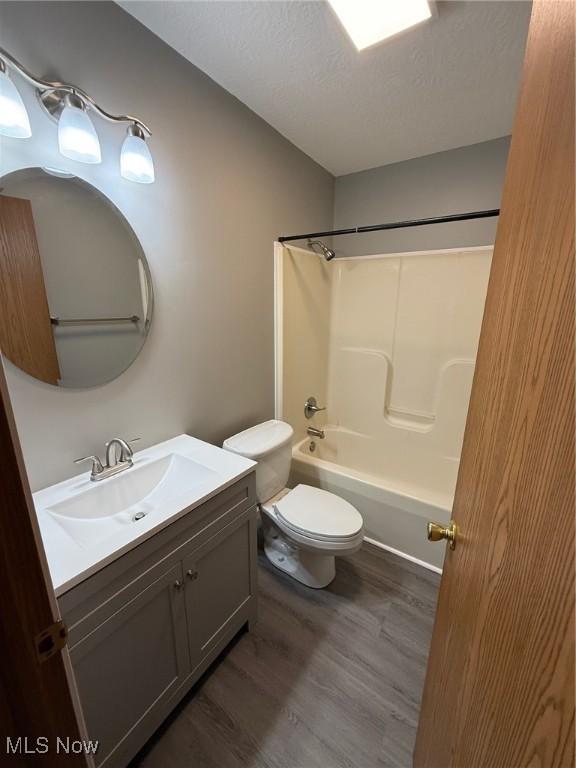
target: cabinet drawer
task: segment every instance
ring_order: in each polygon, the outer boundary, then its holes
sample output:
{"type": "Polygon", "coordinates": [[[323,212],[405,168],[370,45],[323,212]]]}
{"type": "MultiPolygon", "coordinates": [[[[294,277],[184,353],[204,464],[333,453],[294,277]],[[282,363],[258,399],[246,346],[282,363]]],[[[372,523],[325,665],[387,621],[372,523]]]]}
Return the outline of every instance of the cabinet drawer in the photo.
{"type": "Polygon", "coordinates": [[[69,630],[69,643],[71,647],[145,588],[147,583],[154,580],[157,566],[174,560],[183,547],[188,551],[201,545],[253,507],[255,503],[254,473],[252,473],[177,520],[63,595],[58,599],[60,610],[69,630]]]}

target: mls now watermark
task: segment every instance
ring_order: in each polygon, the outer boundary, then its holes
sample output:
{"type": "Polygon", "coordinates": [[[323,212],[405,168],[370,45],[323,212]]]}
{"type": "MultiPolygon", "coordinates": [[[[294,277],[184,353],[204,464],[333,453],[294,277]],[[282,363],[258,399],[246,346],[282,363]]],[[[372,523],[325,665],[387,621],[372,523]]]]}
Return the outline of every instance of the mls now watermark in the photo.
{"type": "Polygon", "coordinates": [[[98,749],[99,741],[73,739],[69,737],[57,737],[51,741],[48,737],[41,737],[33,738],[20,736],[16,737],[6,737],[6,755],[40,755],[50,753],[60,754],[64,755],[71,754],[82,754],[95,755],[98,749]]]}

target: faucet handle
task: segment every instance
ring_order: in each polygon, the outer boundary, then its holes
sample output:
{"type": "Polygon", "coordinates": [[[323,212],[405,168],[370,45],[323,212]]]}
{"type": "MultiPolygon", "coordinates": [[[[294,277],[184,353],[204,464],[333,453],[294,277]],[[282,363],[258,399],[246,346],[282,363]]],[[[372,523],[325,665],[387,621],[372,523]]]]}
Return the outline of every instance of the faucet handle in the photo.
{"type": "Polygon", "coordinates": [[[309,397],[306,402],[304,408],[304,412],[306,419],[311,419],[315,413],[326,410],[326,407],[319,407],[315,397],[309,397]]]}
{"type": "Polygon", "coordinates": [[[141,440],[141,437],[137,437],[126,441],[129,451],[127,458],[131,460],[133,455],[132,444],[141,440]]]}
{"type": "Polygon", "coordinates": [[[74,464],[79,464],[88,461],[92,461],[92,466],[91,475],[94,476],[104,471],[101,461],[99,457],[95,455],[90,455],[84,457],[78,458],[74,460],[74,464]]]}

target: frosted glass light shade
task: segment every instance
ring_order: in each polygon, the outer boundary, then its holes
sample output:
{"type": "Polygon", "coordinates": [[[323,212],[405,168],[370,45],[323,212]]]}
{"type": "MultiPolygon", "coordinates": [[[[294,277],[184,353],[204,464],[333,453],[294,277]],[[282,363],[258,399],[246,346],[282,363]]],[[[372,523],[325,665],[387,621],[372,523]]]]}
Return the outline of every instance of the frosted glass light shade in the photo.
{"type": "Polygon", "coordinates": [[[60,153],[67,158],[86,163],[96,164],[101,162],[101,151],[98,136],[90,118],[86,112],[78,106],[66,105],[60,116],[58,126],[58,140],[60,153]]]}
{"type": "Polygon", "coordinates": [[[0,71],[0,134],[14,138],[27,138],[31,136],[31,130],[28,115],[18,90],[5,71],[0,71]]]}
{"type": "Polygon", "coordinates": [[[126,137],[122,146],[120,160],[120,168],[122,177],[133,182],[149,184],[154,182],[155,176],[153,160],[149,149],[144,139],[137,135],[133,135],[129,133],[126,137]]]}

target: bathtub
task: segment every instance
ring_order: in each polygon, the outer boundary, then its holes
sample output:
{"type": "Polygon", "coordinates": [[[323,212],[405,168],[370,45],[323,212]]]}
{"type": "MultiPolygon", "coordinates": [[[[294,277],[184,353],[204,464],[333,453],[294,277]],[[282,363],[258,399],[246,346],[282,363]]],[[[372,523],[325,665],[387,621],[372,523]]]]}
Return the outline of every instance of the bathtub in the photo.
{"type": "Polygon", "coordinates": [[[358,509],[364,518],[365,539],[435,570],[441,569],[445,551],[445,543],[428,543],[426,536],[426,526],[428,519],[447,523],[450,518],[459,461],[448,457],[400,450],[398,445],[390,446],[369,436],[337,427],[325,426],[325,440],[307,438],[294,444],[290,480],[291,488],[300,483],[306,483],[332,492],[346,499],[358,509]]]}

